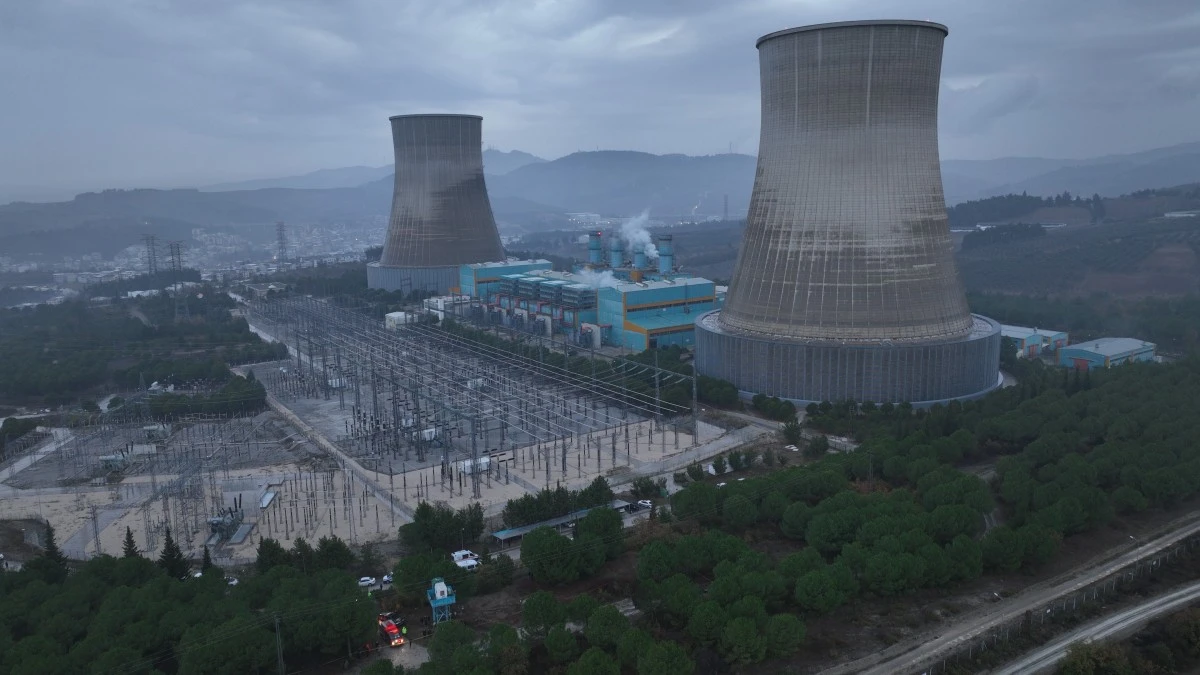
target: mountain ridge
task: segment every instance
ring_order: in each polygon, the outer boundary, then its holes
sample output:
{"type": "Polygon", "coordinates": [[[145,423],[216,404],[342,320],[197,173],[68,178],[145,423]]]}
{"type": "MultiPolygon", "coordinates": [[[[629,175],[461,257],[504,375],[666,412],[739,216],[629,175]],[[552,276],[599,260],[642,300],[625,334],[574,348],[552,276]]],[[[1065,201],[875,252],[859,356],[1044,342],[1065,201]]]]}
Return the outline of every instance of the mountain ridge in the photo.
{"type": "MultiPolygon", "coordinates": [[[[490,149],[483,151],[493,171],[513,167],[503,173],[488,173],[486,181],[498,220],[543,220],[547,213],[593,212],[608,216],[626,216],[648,209],[656,215],[721,216],[727,209],[731,219],[745,216],[757,163],[755,156],[736,154],[693,156],[678,154],[657,155],[638,151],[582,151],[549,161],[518,151],[503,153],[490,149]]],[[[351,186],[309,188],[274,185],[255,189],[215,191],[197,188],[113,190],[83,193],[68,201],[36,203],[16,202],[0,207],[0,234],[49,229],[64,229],[111,218],[164,218],[196,223],[198,227],[272,223],[277,220],[314,223],[384,216],[389,211],[393,181],[389,167],[347,167],[337,180],[345,182],[366,176],[371,179],[351,186]]],[[[1014,157],[991,160],[948,160],[943,163],[943,179],[949,204],[1008,193],[1043,195],[1062,194],[1115,196],[1145,189],[1200,182],[1200,143],[1188,143],[1127,154],[1080,160],[1014,157]]],[[[308,180],[327,183],[340,169],[307,173],[308,180]]],[[[262,179],[279,183],[287,179],[262,179]]]]}
{"type": "MultiPolygon", "coordinates": [[[[315,189],[328,189],[357,187],[394,174],[394,164],[376,167],[357,166],[322,169],[303,174],[278,178],[267,178],[219,183],[196,188],[204,192],[220,192],[239,191],[272,188],[315,189]]],[[[503,151],[488,148],[483,151],[485,175],[501,175],[528,164],[545,162],[547,160],[519,150],[503,151]]]]}

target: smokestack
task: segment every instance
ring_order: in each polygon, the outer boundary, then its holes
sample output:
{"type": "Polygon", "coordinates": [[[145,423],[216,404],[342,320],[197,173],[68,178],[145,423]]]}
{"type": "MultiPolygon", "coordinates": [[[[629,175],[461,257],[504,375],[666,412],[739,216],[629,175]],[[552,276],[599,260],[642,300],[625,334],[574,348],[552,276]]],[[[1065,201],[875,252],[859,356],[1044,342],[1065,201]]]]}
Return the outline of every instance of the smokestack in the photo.
{"type": "Polygon", "coordinates": [[[658,261],[658,269],[660,274],[665,275],[669,274],[674,270],[673,251],[673,238],[671,234],[658,235],[657,242],[657,248],[659,256],[658,261]]]}
{"type": "Polygon", "coordinates": [[[368,267],[369,287],[391,290],[426,288],[444,293],[458,284],[458,267],[463,264],[504,260],[504,254],[487,193],[482,164],[482,118],[476,115],[403,115],[390,117],[396,167],[391,214],[380,263],[368,267]]]}
{"type": "Polygon", "coordinates": [[[633,256],[633,267],[637,269],[645,269],[647,265],[647,259],[644,247],[639,245],[635,248],[633,256]]]}
{"type": "Polygon", "coordinates": [[[610,237],[609,243],[610,243],[609,249],[610,267],[615,269],[621,267],[624,261],[623,249],[620,237],[614,232],[610,237]]]}
{"type": "Polygon", "coordinates": [[[601,233],[597,231],[588,234],[588,261],[590,265],[597,266],[602,265],[603,261],[603,257],[601,239],[601,233]]]}

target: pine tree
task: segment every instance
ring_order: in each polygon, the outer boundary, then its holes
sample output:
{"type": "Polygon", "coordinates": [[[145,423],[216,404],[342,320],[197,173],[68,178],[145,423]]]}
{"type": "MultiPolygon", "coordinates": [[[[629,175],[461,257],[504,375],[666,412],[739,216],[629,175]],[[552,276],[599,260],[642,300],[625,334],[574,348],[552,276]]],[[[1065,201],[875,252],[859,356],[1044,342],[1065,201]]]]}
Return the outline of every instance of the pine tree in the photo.
{"type": "Polygon", "coordinates": [[[137,547],[130,527],[127,526],[127,529],[123,545],[123,558],[129,558],[142,557],[137,547]]]}
{"type": "Polygon", "coordinates": [[[203,556],[201,566],[201,572],[207,572],[213,565],[209,550],[206,544],[203,549],[203,556]]]}
{"type": "Polygon", "coordinates": [[[55,531],[52,525],[47,524],[46,529],[44,552],[44,557],[55,564],[64,568],[66,567],[66,559],[57,545],[55,531]]]}
{"type": "Polygon", "coordinates": [[[47,522],[43,555],[32,567],[40,569],[44,579],[51,583],[58,583],[64,581],[68,575],[67,561],[57,544],[54,528],[47,522]]]}
{"type": "Polygon", "coordinates": [[[164,546],[157,563],[171,578],[182,579],[187,575],[188,565],[182,554],[181,550],[171,536],[170,528],[166,528],[164,546]]]}
{"type": "Polygon", "coordinates": [[[66,580],[69,571],[66,563],[66,559],[57,545],[53,527],[47,524],[45,537],[43,554],[25,564],[24,569],[31,574],[49,584],[58,584],[66,580]]]}

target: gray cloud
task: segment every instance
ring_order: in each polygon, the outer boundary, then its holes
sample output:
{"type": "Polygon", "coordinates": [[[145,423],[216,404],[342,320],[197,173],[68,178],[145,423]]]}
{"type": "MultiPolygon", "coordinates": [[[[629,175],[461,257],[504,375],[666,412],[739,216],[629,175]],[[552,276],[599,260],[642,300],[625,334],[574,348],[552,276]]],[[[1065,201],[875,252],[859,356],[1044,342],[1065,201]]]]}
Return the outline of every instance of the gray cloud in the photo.
{"type": "MultiPolygon", "coordinates": [[[[758,117],[756,37],[781,28],[824,21],[896,16],[895,4],[878,0],[656,0],[344,0],[78,1],[42,0],[0,4],[0,78],[6,95],[0,118],[5,137],[0,182],[81,187],[188,184],[389,160],[387,115],[411,112],[453,111],[482,114],[487,144],[553,156],[596,147],[698,154],[756,150],[758,117]]],[[[1200,67],[1195,39],[1200,11],[1193,0],[1055,0],[919,0],[904,3],[904,16],[941,21],[951,27],[943,69],[942,148],[946,157],[989,157],[1003,155],[1085,156],[1195,140],[1193,119],[1200,118],[1200,67]]]]}

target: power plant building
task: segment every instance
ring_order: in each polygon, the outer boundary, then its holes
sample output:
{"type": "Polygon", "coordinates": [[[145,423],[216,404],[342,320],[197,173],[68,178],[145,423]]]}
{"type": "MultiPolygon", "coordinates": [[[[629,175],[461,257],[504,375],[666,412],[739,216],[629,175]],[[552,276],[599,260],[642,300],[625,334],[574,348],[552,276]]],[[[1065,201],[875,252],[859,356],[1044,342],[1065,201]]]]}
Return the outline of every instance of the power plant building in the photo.
{"type": "Polygon", "coordinates": [[[978,396],[999,386],[1000,327],[994,320],[971,314],[955,267],[940,173],[937,133],[937,104],[945,26],[921,21],[867,21],[816,25],[769,34],[758,41],[762,105],[758,165],[743,243],[723,308],[700,316],[696,323],[696,363],[700,373],[732,381],[744,394],[761,393],[802,402],[846,400],[926,404],[978,396]]]}
{"type": "Polygon", "coordinates": [[[543,259],[529,260],[508,259],[502,262],[475,263],[461,266],[459,272],[459,293],[486,300],[494,298],[501,289],[504,276],[521,275],[538,271],[552,269],[552,262],[543,259]]]}
{"type": "Polygon", "coordinates": [[[1064,347],[1059,350],[1059,365],[1080,370],[1089,370],[1095,368],[1104,368],[1131,363],[1154,361],[1156,356],[1156,344],[1133,338],[1115,337],[1117,338],[1103,338],[1064,347]]]}
{"type": "Polygon", "coordinates": [[[463,264],[504,261],[505,257],[486,190],[482,158],[482,117],[466,115],[403,115],[390,118],[396,166],[392,207],[381,260],[368,266],[368,287],[395,291],[411,292],[417,290],[446,293],[460,284],[460,268],[463,264]]]}
{"type": "Polygon", "coordinates": [[[660,234],[651,253],[647,245],[630,244],[614,233],[605,245],[598,231],[588,235],[588,261],[571,272],[554,271],[546,260],[513,260],[463,265],[460,269],[460,290],[471,297],[475,320],[551,337],[564,339],[585,347],[611,346],[637,352],[653,347],[694,344],[695,316],[720,307],[724,294],[712,281],[681,273],[674,264],[672,236],[660,234]]]}
{"type": "Polygon", "coordinates": [[[1001,325],[1001,331],[1002,337],[1013,339],[1016,343],[1020,355],[1028,357],[1036,357],[1044,352],[1056,350],[1067,345],[1070,339],[1067,332],[1010,325],[1001,325]]]}

